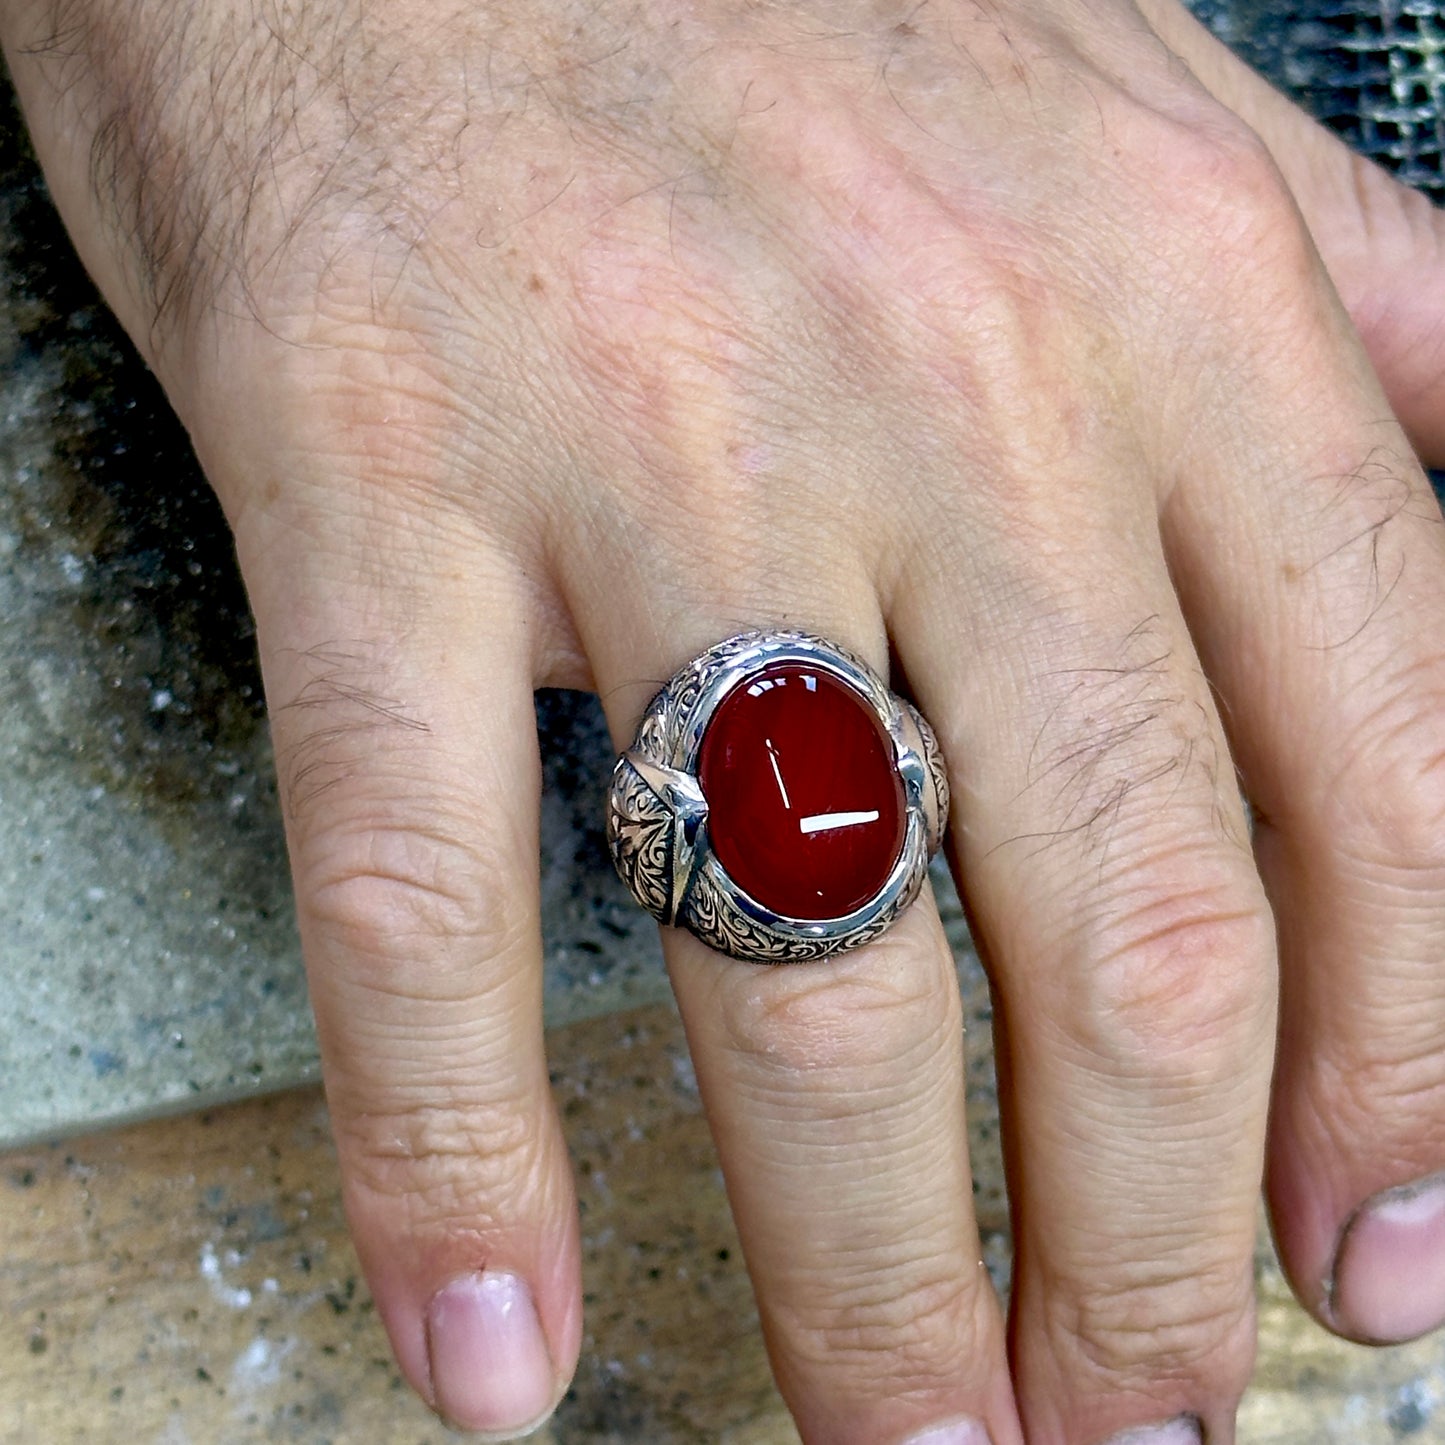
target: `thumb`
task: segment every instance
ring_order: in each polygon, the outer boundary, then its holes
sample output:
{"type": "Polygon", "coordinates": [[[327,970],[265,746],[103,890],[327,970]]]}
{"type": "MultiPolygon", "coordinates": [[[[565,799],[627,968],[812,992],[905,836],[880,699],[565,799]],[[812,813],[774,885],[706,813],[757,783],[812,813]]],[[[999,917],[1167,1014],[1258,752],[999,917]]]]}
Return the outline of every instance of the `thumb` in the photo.
{"type": "Polygon", "coordinates": [[[1227,49],[1176,0],[1138,0],[1157,33],[1221,102],[1247,122],[1265,143],[1293,193],[1334,284],[1354,322],[1394,410],[1426,465],[1445,466],[1445,215],[1422,194],[1402,184],[1318,124],[1227,49]]]}

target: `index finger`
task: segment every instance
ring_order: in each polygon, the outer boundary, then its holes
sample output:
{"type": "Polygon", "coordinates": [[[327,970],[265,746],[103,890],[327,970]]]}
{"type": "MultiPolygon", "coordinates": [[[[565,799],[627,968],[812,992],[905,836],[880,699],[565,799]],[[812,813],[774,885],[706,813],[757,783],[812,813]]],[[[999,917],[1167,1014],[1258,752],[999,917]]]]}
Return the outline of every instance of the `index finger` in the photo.
{"type": "Polygon", "coordinates": [[[551,1098],[542,1035],[537,823],[539,778],[525,594],[506,560],[468,536],[420,547],[400,514],[385,527],[359,526],[358,517],[389,505],[361,485],[331,487],[326,556],[308,541],[314,522],[294,499],[245,512],[237,537],[257,616],[304,950],[349,1223],[382,1320],[407,1379],[444,1417],[464,1428],[510,1437],[551,1413],[574,1368],[581,1335],[578,1226],[570,1169],[551,1098]]]}

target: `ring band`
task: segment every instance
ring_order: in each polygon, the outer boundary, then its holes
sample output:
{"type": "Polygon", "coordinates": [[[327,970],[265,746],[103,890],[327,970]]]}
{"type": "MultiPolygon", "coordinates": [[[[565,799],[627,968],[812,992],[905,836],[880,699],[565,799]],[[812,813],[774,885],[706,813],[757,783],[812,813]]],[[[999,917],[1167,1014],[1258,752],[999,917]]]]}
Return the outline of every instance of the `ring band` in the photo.
{"type": "Polygon", "coordinates": [[[616,763],[608,796],[607,839],[616,869],[639,904],[665,924],[683,925],[716,950],[742,960],[772,964],[804,962],[851,949],[880,936],[917,897],[946,824],[950,799],[945,769],[933,730],[910,703],[894,694],[866,663],[838,645],[799,631],[753,632],[730,637],[691,660],[652,698],[631,746],[616,763]]]}

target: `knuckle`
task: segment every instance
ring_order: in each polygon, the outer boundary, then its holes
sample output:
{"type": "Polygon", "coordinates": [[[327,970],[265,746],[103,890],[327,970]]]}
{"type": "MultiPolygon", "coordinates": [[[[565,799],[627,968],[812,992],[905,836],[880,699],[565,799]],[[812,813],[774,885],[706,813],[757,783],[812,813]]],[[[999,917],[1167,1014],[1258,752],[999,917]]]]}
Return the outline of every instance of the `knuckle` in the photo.
{"type": "Polygon", "coordinates": [[[306,871],[301,880],[302,906],[309,922],[356,961],[414,957],[417,948],[463,953],[472,960],[513,957],[530,943],[533,919],[517,888],[505,882],[514,869],[474,839],[464,839],[435,812],[425,820],[369,826],[339,821],[310,840],[306,871]]]}
{"type": "Polygon", "coordinates": [[[1132,1278],[1118,1279],[1103,1288],[1097,1281],[1051,1306],[1051,1331],[1065,1358],[1074,1357],[1084,1370],[1112,1388],[1122,1381],[1146,1381],[1155,1386],[1171,1381],[1241,1394],[1250,1379],[1255,1354],[1256,1312],[1249,1272],[1233,1262],[1203,1268],[1197,1263],[1158,1258],[1136,1265],[1132,1278]]]}
{"type": "Polygon", "coordinates": [[[1210,124],[1171,131],[1167,178],[1180,210],[1197,221],[1201,213],[1216,223],[1225,219],[1242,228],[1277,222],[1283,214],[1293,214],[1288,189],[1266,144],[1252,129],[1230,115],[1213,117],[1210,124]]]}
{"type": "Polygon", "coordinates": [[[629,439],[643,437],[669,443],[684,454],[708,440],[699,423],[689,420],[689,409],[706,409],[707,401],[723,392],[722,374],[746,357],[726,278],[709,273],[708,263],[702,258],[672,254],[662,218],[621,227],[601,227],[572,260],[567,289],[568,321],[574,359],[596,402],[606,407],[615,426],[629,439]]]}
{"type": "Polygon", "coordinates": [[[426,722],[377,688],[378,659],[315,648],[291,661],[306,678],[288,702],[273,710],[277,763],[302,923],[329,950],[339,950],[358,968],[414,956],[419,944],[431,959],[467,962],[512,956],[529,944],[535,928],[535,886],[529,879],[536,848],[525,821],[488,806],[479,783],[460,781],[458,768],[426,722]]]}
{"type": "MultiPolygon", "coordinates": [[[[1213,108],[1193,124],[1153,119],[1144,146],[1150,158],[1148,173],[1158,173],[1147,207],[1162,236],[1176,288],[1181,255],[1187,255],[1190,272],[1198,277],[1201,297],[1236,294],[1242,276],[1269,283],[1271,294],[1305,285],[1318,271],[1313,246],[1290,190],[1265,142],[1237,117],[1213,108]],[[1166,134],[1160,134],[1154,122],[1164,125],[1166,134]]],[[[1251,325],[1258,326],[1257,313],[1250,312],[1251,325]]]]}
{"type": "Polygon", "coordinates": [[[1187,129],[1187,142],[1176,150],[1170,173],[1183,189],[1209,201],[1230,204],[1258,199],[1271,201],[1284,190],[1269,149],[1253,129],[1228,114],[1216,116],[1211,125],[1187,129]]]}
{"type": "Polygon", "coordinates": [[[569,382],[586,401],[575,413],[577,447],[611,453],[610,503],[603,507],[585,487],[569,506],[547,512],[559,545],[593,547],[599,528],[636,554],[652,559],[654,538],[667,537],[669,560],[651,559],[660,589],[677,591],[679,563],[693,579],[707,577],[728,588],[752,567],[759,538],[769,530],[755,524],[776,514],[780,503],[771,482],[770,445],[742,446],[734,426],[739,378],[761,376],[770,342],[741,312],[736,281],[708,257],[710,243],[669,232],[670,218],[642,214],[598,223],[572,257],[551,322],[562,334],[569,382]]]}
{"type": "Polygon", "coordinates": [[[1243,1029],[1255,1043],[1272,1024],[1273,923],[1236,814],[1220,778],[1227,764],[1213,715],[1173,659],[1170,640],[1152,619],[1131,630],[1124,644],[1099,653],[1094,667],[1066,667],[1051,674],[1036,703],[1043,720],[1026,761],[1015,840],[1060,876],[1067,902],[1049,910],[1040,943],[1043,952],[1063,960],[1054,985],[1061,1030],[1085,1053],[1088,1068],[1126,1076],[1214,1079],[1238,1053],[1243,1029]]]}
{"type": "MultiPolygon", "coordinates": [[[[466,552],[475,571],[501,578],[522,557],[535,561],[541,530],[540,510],[527,489],[532,476],[518,447],[527,419],[527,403],[504,378],[466,378],[433,326],[410,284],[389,289],[385,308],[334,275],[326,284],[311,287],[287,321],[268,316],[268,330],[285,342],[300,337],[300,345],[269,345],[262,405],[276,408],[293,440],[298,467],[285,486],[239,472],[217,474],[238,521],[256,516],[326,540],[361,575],[383,566],[392,595],[410,594],[424,607],[442,559],[466,552]],[[517,419],[515,432],[496,425],[501,416],[517,419]],[[484,436],[485,465],[473,445],[484,436]],[[306,484],[324,477],[324,487],[306,484]]],[[[329,672],[352,672],[352,659],[332,660],[339,647],[321,647],[312,661],[317,676],[302,706],[316,701],[329,672]]]]}
{"type": "Polygon", "coordinates": [[[824,1377],[847,1380],[849,1393],[874,1398],[881,1392],[927,1395],[957,1378],[961,1360],[975,1359],[985,1348],[980,1326],[979,1291],[985,1276],[963,1277],[940,1260],[934,1269],[913,1279],[907,1289],[899,1290],[896,1260],[868,1274],[830,1280],[825,1302],[811,1307],[792,1305],[786,1313],[774,1310],[774,1320],[791,1364],[809,1380],[824,1377]]]}
{"type": "Polygon", "coordinates": [[[1110,1070],[1154,1079],[1172,1078],[1192,1088],[1212,1088],[1238,1069],[1242,1035],[1260,1045],[1267,1060],[1274,1008],[1272,980],[1274,924],[1261,892],[1228,863],[1214,879],[1201,876],[1199,859],[1181,863],[1166,857],[1140,869],[1145,881],[1132,885],[1128,896],[1111,900],[1111,914],[1099,921],[1085,946],[1087,956],[1074,972],[1084,993],[1075,1012],[1090,1054],[1107,1062],[1110,1070]]]}
{"type": "Polygon", "coordinates": [[[758,970],[726,976],[720,984],[717,1001],[721,1037],[734,1056],[768,1080],[811,1080],[810,1096],[826,1082],[840,1100],[881,1079],[897,1083],[913,1076],[919,1065],[943,1047],[957,1047],[961,1031],[956,990],[938,967],[917,958],[917,945],[897,936],[911,931],[901,928],[855,955],[823,970],[799,969],[758,970]]]}
{"type": "Polygon", "coordinates": [[[351,1196],[394,1215],[399,1208],[409,1220],[432,1227],[452,1221],[470,1230],[497,1227],[535,1212],[555,1162],[543,1124],[518,1107],[456,1094],[408,1104],[394,1102],[373,1111],[334,1110],[333,1118],[337,1144],[351,1196]]]}

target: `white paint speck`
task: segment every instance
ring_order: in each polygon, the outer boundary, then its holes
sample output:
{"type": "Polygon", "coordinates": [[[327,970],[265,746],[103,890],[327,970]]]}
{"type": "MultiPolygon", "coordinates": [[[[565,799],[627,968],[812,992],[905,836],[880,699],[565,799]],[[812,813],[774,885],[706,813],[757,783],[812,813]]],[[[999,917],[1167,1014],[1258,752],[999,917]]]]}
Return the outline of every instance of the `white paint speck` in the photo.
{"type": "Polygon", "coordinates": [[[698,1088],[696,1077],[690,1057],[685,1054],[673,1055],[672,1061],[674,1080],[679,1089],[688,1094],[697,1094],[698,1088]]]}
{"type": "MultiPolygon", "coordinates": [[[[251,1307],[253,1296],[249,1289],[230,1286],[225,1281],[222,1274],[222,1264],[213,1245],[207,1241],[202,1247],[200,1258],[200,1273],[210,1286],[212,1294],[218,1301],[234,1309],[245,1309],[251,1307]]],[[[233,1250],[227,1250],[225,1258],[226,1265],[233,1266],[240,1262],[240,1256],[233,1250]]]]}
{"type": "Polygon", "coordinates": [[[283,1363],[298,1347],[298,1339],[289,1336],[282,1340],[274,1342],[258,1336],[250,1342],[232,1364],[230,1385],[233,1396],[241,1397],[275,1385],[281,1380],[283,1363]]]}

